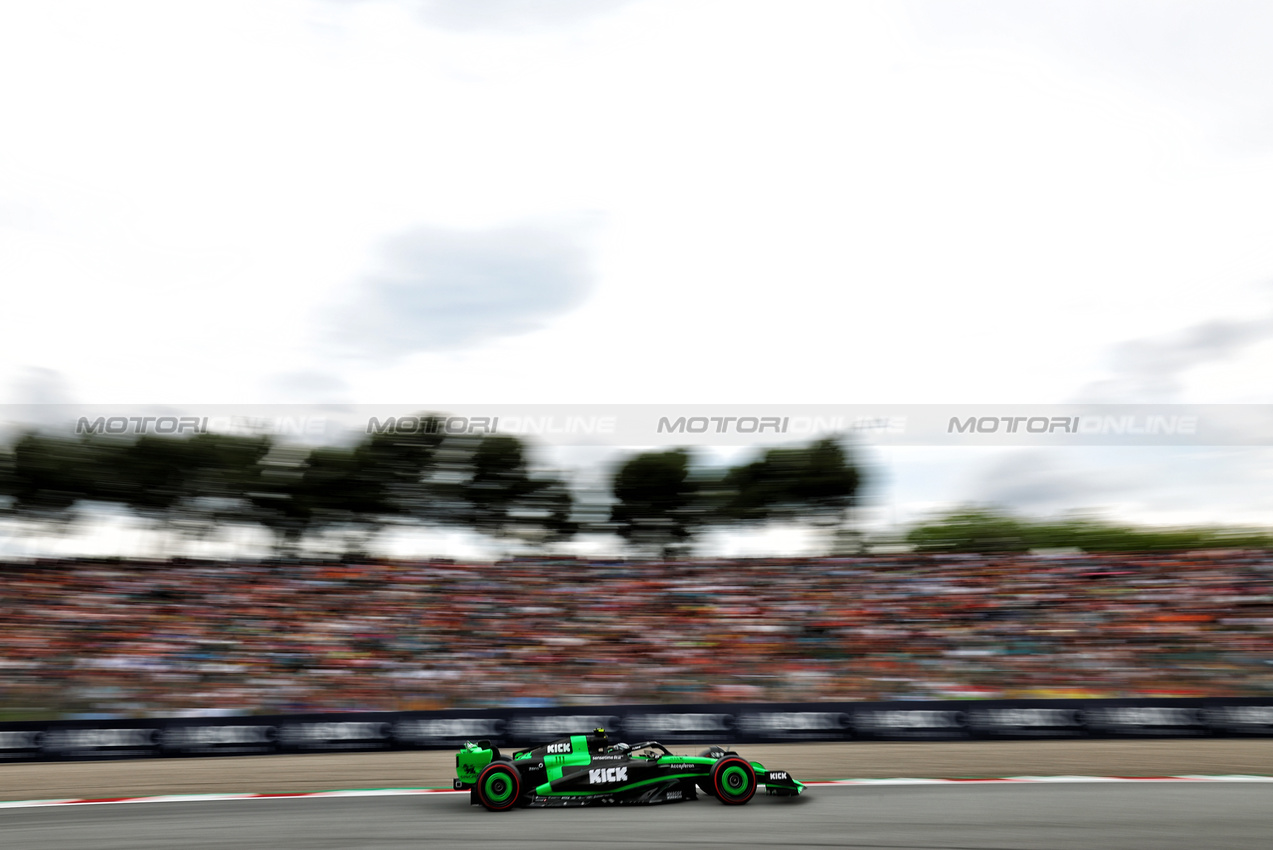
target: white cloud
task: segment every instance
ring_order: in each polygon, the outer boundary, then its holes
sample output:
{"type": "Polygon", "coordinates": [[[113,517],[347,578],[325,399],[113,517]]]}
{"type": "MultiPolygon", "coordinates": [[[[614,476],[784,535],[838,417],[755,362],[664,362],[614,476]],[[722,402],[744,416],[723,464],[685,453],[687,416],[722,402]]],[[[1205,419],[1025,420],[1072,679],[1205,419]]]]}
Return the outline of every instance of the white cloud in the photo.
{"type": "Polygon", "coordinates": [[[482,31],[513,32],[574,24],[593,20],[629,4],[634,0],[420,0],[420,8],[423,19],[433,25],[462,32],[478,32],[482,31]]]}
{"type": "Polygon", "coordinates": [[[495,338],[520,334],[543,327],[559,314],[577,308],[595,284],[581,235],[557,228],[523,226],[481,231],[457,231],[421,227],[395,236],[385,247],[382,267],[347,294],[332,320],[329,335],[352,352],[384,361],[410,353],[472,347],[495,338]]]}
{"type": "Polygon", "coordinates": [[[1063,3],[623,2],[137,2],[6,5],[0,15],[0,267],[12,322],[0,342],[0,381],[10,384],[30,365],[60,372],[70,394],[87,402],[338,400],[345,402],[1057,402],[1112,379],[1182,401],[1266,400],[1267,342],[1242,330],[1269,310],[1263,284],[1273,270],[1273,154],[1267,146],[1270,14],[1258,4],[1063,3]],[[540,282],[535,298],[493,285],[405,291],[389,277],[436,281],[448,251],[468,269],[513,263],[540,282]],[[402,358],[341,358],[350,342],[366,351],[369,336],[402,358]],[[585,240],[556,222],[598,221],[585,240]],[[523,227],[516,251],[491,235],[523,227]],[[383,246],[414,232],[417,251],[383,246]],[[1205,346],[1198,330],[1227,329],[1205,346]]]}
{"type": "MultiPolygon", "coordinates": [[[[1257,351],[1256,363],[1268,362],[1258,353],[1273,340],[1273,313],[1266,315],[1242,319],[1214,319],[1179,330],[1159,338],[1127,340],[1114,346],[1111,355],[1112,376],[1089,384],[1079,393],[1081,402],[1109,403],[1180,402],[1189,383],[1189,373],[1201,367],[1223,366],[1232,371],[1231,362],[1257,351]]],[[[1198,394],[1194,392],[1189,395],[1198,401],[1198,394]]]]}
{"type": "Polygon", "coordinates": [[[1238,150],[1267,149],[1273,144],[1273,112],[1268,106],[1273,90],[1273,57],[1267,49],[1267,35],[1273,27],[1273,9],[1258,0],[1220,0],[1203,4],[1181,0],[1034,0],[1028,4],[1006,0],[915,0],[907,5],[918,29],[936,44],[954,50],[1011,45],[1027,51],[1046,53],[1085,71],[1117,77],[1196,115],[1208,137],[1238,150]]]}

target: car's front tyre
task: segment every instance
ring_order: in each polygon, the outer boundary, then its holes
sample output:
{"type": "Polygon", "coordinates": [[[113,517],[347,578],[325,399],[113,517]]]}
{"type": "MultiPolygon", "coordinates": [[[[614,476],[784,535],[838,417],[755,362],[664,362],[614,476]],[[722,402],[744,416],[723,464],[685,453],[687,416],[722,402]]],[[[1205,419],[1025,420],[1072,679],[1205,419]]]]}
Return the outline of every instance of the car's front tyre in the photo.
{"type": "Polygon", "coordinates": [[[492,762],[483,769],[476,780],[475,787],[478,801],[487,809],[493,811],[506,811],[512,809],[518,802],[522,794],[522,781],[519,773],[513,765],[506,762],[492,762]]]}
{"type": "Polygon", "coordinates": [[[750,763],[738,756],[727,756],[717,761],[711,772],[711,794],[726,805],[741,805],[747,803],[755,794],[757,787],[756,775],[750,763]]]}

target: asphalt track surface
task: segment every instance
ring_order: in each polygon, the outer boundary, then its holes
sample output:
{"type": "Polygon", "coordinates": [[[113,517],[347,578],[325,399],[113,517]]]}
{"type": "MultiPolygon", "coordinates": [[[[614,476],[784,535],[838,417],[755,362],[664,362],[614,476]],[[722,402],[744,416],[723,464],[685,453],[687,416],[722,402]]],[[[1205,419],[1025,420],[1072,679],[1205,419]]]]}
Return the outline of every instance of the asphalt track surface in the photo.
{"type": "Polygon", "coordinates": [[[277,798],[253,800],[92,805],[0,811],[0,845],[27,850],[141,850],[257,848],[284,850],[398,850],[423,847],[490,848],[589,848],[657,850],[664,848],[849,848],[859,850],[1231,850],[1269,847],[1273,840],[1273,788],[1267,784],[1146,782],[1142,783],[1049,785],[988,784],[927,786],[819,786],[797,799],[758,797],[743,807],[726,807],[711,799],[652,807],[522,810],[496,814],[469,805],[467,794],[342,798],[277,798]]]}
{"type": "MultiPolygon", "coordinates": [[[[744,807],[725,807],[710,799],[653,807],[515,811],[497,815],[469,805],[466,794],[177,801],[0,809],[0,847],[27,850],[141,850],[179,848],[274,848],[303,850],[453,847],[474,850],[491,847],[690,848],[767,847],[920,850],[1141,850],[1217,850],[1273,847],[1273,782],[1175,782],[1101,783],[1085,781],[1072,784],[1002,784],[814,786],[799,799],[758,797],[744,807]]],[[[1137,777],[1206,774],[1273,775],[1273,739],[1212,739],[1204,740],[805,744],[738,747],[743,755],[806,780],[901,777],[951,778],[1060,775],[1137,777]]],[[[0,801],[190,794],[298,793],[344,789],[414,789],[449,786],[455,758],[451,752],[173,759],[0,765],[0,801]]]]}

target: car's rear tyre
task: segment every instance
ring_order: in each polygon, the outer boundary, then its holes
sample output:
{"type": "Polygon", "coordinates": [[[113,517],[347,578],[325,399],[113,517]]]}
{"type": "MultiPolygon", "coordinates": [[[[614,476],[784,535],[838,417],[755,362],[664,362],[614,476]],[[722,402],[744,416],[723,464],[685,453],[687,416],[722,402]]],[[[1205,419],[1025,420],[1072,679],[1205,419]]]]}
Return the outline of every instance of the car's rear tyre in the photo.
{"type": "Polygon", "coordinates": [[[522,783],[520,775],[514,766],[506,762],[492,762],[485,767],[478,776],[475,785],[478,801],[487,809],[493,811],[506,811],[512,809],[518,802],[521,796],[522,783]]]}
{"type": "Polygon", "coordinates": [[[756,775],[753,768],[745,759],[735,756],[727,756],[719,760],[713,767],[711,774],[711,783],[712,795],[726,805],[741,805],[747,803],[755,794],[757,787],[756,775]]]}

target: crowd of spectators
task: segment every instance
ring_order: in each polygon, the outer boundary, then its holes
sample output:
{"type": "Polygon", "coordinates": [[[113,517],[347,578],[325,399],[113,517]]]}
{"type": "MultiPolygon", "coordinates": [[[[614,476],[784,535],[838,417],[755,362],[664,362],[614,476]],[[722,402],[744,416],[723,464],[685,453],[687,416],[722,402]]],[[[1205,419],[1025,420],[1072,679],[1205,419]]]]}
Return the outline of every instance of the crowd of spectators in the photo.
{"type": "Polygon", "coordinates": [[[499,705],[848,700],[978,697],[1273,696],[1273,554],[1258,551],[1122,556],[873,556],[815,559],[717,560],[606,563],[563,560],[468,564],[437,561],[336,563],[144,562],[66,561],[0,564],[0,719],[364,710],[399,710],[499,705]]]}

